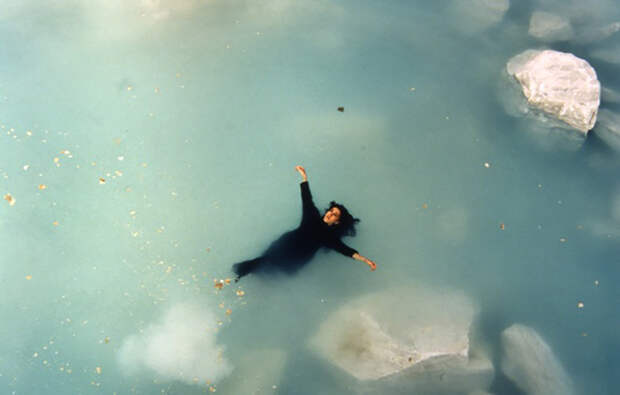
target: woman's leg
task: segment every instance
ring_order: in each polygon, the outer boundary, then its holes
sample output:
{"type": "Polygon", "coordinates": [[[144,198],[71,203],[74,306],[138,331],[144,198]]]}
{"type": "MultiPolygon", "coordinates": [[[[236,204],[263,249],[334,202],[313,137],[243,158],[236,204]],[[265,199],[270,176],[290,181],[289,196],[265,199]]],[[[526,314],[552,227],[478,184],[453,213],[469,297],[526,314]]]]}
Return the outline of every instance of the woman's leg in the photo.
{"type": "Polygon", "coordinates": [[[233,270],[237,276],[236,281],[255,270],[263,259],[263,257],[259,257],[254,259],[244,261],[233,265],[233,270]]]}

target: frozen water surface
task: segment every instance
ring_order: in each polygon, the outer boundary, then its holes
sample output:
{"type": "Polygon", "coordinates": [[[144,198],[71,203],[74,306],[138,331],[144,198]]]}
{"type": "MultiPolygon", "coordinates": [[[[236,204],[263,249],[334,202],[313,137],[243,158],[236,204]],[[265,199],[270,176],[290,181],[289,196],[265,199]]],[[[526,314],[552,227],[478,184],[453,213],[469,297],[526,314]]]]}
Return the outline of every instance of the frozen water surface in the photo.
{"type": "MultiPolygon", "coordinates": [[[[620,153],[594,128],[580,144],[564,144],[574,138],[506,110],[506,61],[527,49],[552,48],[584,58],[594,67],[603,88],[604,133],[617,132],[620,107],[609,93],[620,92],[619,67],[613,52],[620,44],[620,9],[615,1],[352,1],[232,0],[32,1],[0,0],[0,196],[0,284],[3,296],[0,305],[0,392],[8,394],[199,394],[203,393],[356,394],[372,389],[386,395],[403,393],[377,382],[368,386],[316,354],[308,343],[329,314],[350,301],[378,291],[396,292],[403,287],[445,288],[466,294],[479,309],[471,334],[495,366],[491,394],[521,394],[518,386],[502,373],[500,333],[513,324],[527,325],[545,340],[578,394],[614,394],[620,373],[619,302],[620,213],[620,153]],[[230,264],[259,254],[275,237],[297,224],[300,210],[297,163],[307,168],[316,204],[322,208],[332,199],[344,202],[361,221],[357,237],[344,240],[378,264],[377,271],[333,253],[321,253],[295,277],[245,278],[239,284],[213,283],[231,277],[230,264]],[[547,44],[528,34],[531,15],[538,10],[568,19],[575,34],[571,40],[547,44]]],[[[404,329],[415,316],[388,317],[404,329]]]]}

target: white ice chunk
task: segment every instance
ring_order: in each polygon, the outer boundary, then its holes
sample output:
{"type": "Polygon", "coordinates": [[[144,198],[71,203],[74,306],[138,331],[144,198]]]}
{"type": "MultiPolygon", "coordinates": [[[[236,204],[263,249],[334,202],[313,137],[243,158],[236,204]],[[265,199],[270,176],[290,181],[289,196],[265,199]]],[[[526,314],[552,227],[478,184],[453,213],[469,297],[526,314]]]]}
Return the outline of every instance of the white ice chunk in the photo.
{"type": "Polygon", "coordinates": [[[570,395],[574,393],[571,381],[549,346],[536,331],[523,325],[516,324],[503,331],[501,336],[502,350],[502,360],[501,364],[502,370],[519,388],[529,395],[570,395]]]}
{"type": "Polygon", "coordinates": [[[171,381],[176,380],[190,384],[197,383],[203,384],[207,381],[215,382],[231,373],[232,367],[223,356],[223,348],[216,343],[217,317],[204,307],[192,304],[176,304],[166,311],[160,322],[152,324],[141,334],[130,336],[124,340],[118,354],[118,360],[125,373],[134,374],[145,370],[154,373],[160,380],[171,381]]]}
{"type": "Polygon", "coordinates": [[[380,388],[393,388],[398,394],[419,394],[450,395],[466,393],[468,391],[490,388],[494,375],[494,369],[490,360],[485,356],[480,355],[468,358],[456,356],[440,356],[428,359],[396,374],[381,379],[376,382],[377,386],[365,384],[370,391],[357,391],[363,394],[374,394],[381,393],[380,388]]]}
{"type": "Polygon", "coordinates": [[[469,331],[476,309],[470,299],[460,292],[413,287],[395,289],[365,296],[344,305],[329,315],[309,342],[309,346],[322,357],[364,383],[363,387],[369,391],[376,391],[375,385],[410,391],[425,391],[430,388],[445,392],[464,391],[489,388],[494,374],[493,366],[487,358],[482,356],[471,357],[469,331]]]}
{"type": "Polygon", "coordinates": [[[584,134],[594,126],[600,101],[600,85],[596,73],[588,62],[571,54],[551,50],[537,51],[528,50],[509,60],[507,67],[508,73],[514,76],[521,86],[522,91],[530,106],[551,115],[571,127],[584,133],[584,134]]]}

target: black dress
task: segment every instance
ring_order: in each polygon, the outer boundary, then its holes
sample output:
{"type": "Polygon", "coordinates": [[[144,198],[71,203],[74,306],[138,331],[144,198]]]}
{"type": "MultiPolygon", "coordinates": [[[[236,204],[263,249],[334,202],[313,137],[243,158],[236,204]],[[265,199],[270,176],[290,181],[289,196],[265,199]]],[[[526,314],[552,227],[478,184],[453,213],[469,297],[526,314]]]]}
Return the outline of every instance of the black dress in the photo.
{"type": "Polygon", "coordinates": [[[300,225],[295,229],[284,234],[269,246],[263,254],[257,258],[238,263],[233,266],[233,270],[239,278],[252,272],[278,270],[289,274],[293,274],[310,261],[319,248],[323,247],[335,250],[346,256],[352,257],[357,251],[349,247],[340,240],[340,236],[335,228],[328,226],[323,220],[316,206],[314,205],[308,183],[308,181],[300,183],[302,203],[302,217],[300,225]]]}

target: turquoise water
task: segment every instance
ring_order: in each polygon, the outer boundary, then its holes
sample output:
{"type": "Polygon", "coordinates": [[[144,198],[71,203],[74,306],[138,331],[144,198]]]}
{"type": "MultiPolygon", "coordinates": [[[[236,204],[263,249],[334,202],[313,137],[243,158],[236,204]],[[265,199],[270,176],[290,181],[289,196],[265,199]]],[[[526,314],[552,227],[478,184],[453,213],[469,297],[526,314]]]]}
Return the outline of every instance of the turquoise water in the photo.
{"type": "MultiPolygon", "coordinates": [[[[611,53],[620,45],[620,33],[587,44],[577,40],[543,45],[527,34],[530,12],[542,8],[571,18],[580,37],[620,18],[616,2],[515,1],[500,21],[475,16],[468,1],[307,2],[271,1],[60,1],[42,5],[37,2],[0,0],[0,195],[14,198],[0,203],[0,314],[0,392],[11,394],[166,394],[230,393],[264,365],[248,357],[261,348],[276,349],[286,356],[262,393],[301,394],[353,394],[354,380],[311,353],[305,345],[323,319],[341,304],[370,292],[406,286],[448,287],[467,293],[480,308],[480,336],[496,348],[501,330],[516,322],[533,327],[546,339],[581,394],[614,394],[620,372],[619,304],[620,208],[620,155],[593,130],[582,145],[565,144],[535,130],[536,124],[507,112],[504,68],[508,59],[526,49],[545,47],[571,52],[591,62],[604,88],[620,93],[619,65],[590,54],[611,53]],[[247,280],[216,289],[213,281],[231,277],[230,264],[259,254],[277,235],[297,225],[300,209],[297,164],[305,165],[317,205],[324,208],[330,200],[342,201],[361,221],[356,238],[344,240],[379,265],[376,273],[337,254],[319,254],[297,277],[247,280]],[[199,348],[198,366],[182,362],[199,348]],[[205,325],[210,329],[204,337],[193,338],[205,325]]],[[[493,394],[520,394],[496,366],[493,394]]],[[[604,98],[600,107],[618,113],[620,104],[604,98]]]]}

